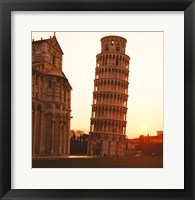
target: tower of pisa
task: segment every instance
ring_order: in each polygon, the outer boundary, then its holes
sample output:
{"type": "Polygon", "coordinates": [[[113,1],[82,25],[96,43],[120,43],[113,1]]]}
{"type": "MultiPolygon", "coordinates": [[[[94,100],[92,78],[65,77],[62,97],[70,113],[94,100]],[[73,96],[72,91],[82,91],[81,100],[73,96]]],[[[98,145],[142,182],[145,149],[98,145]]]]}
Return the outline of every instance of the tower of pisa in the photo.
{"type": "Polygon", "coordinates": [[[124,156],[125,150],[126,128],[127,103],[128,97],[128,85],[129,67],[129,63],[130,57],[125,54],[126,45],[127,41],[125,38],[117,36],[106,36],[101,39],[101,53],[97,54],[96,59],[96,64],[94,86],[92,109],[90,128],[90,138],[88,144],[88,155],[95,155],[103,157],[120,157],[124,156]]]}

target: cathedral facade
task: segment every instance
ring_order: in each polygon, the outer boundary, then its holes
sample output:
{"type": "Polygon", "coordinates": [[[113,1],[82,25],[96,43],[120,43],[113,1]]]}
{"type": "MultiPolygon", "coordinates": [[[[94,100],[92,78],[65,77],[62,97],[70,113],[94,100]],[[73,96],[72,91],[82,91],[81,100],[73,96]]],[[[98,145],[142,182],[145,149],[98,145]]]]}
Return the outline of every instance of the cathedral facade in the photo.
{"type": "Polygon", "coordinates": [[[58,42],[54,32],[54,36],[47,39],[43,39],[36,41],[32,40],[32,156],[51,155],[68,155],[70,151],[70,131],[71,109],[71,92],[72,88],[68,80],[62,70],[62,62],[63,52],[58,42]]]}
{"type": "Polygon", "coordinates": [[[101,52],[96,57],[96,64],[94,86],[92,109],[90,128],[90,138],[88,144],[88,155],[96,155],[102,157],[123,157],[125,152],[126,132],[126,119],[127,111],[128,89],[129,65],[130,57],[125,54],[126,45],[127,41],[125,38],[117,36],[106,36],[101,39],[101,52]]]}

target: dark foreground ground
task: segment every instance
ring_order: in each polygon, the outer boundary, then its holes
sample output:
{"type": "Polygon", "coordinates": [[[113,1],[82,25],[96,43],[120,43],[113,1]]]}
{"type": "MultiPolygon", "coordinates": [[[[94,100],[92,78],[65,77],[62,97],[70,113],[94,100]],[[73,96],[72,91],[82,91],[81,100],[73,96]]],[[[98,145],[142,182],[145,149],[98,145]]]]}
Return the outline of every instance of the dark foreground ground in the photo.
{"type": "Polygon", "coordinates": [[[163,166],[163,157],[161,156],[142,156],[138,158],[136,158],[133,156],[127,156],[129,157],[121,158],[97,158],[79,157],[51,159],[37,160],[33,160],[32,163],[32,167],[35,168],[162,168],[163,166]]]}

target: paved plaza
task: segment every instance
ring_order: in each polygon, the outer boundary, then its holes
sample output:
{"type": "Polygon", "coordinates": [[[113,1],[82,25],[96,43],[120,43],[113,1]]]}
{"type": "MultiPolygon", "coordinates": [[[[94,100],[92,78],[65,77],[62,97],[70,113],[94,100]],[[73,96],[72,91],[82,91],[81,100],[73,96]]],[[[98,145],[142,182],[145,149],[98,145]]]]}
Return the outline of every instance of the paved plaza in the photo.
{"type": "Polygon", "coordinates": [[[44,158],[42,159],[38,158],[37,160],[33,160],[32,163],[32,167],[35,168],[162,168],[163,166],[163,156],[142,156],[137,158],[133,156],[130,156],[122,158],[100,158],[89,156],[68,156],[66,157],[60,157],[51,159],[51,157],[48,159],[44,158]]]}

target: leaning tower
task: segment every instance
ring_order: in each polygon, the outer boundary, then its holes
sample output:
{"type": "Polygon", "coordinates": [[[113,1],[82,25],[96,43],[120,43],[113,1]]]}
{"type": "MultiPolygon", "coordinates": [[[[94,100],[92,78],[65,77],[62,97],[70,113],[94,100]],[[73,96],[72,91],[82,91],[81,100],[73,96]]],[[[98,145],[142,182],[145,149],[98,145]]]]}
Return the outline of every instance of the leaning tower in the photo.
{"type": "Polygon", "coordinates": [[[128,95],[128,85],[129,67],[129,63],[130,57],[125,54],[126,45],[127,41],[125,38],[117,36],[106,36],[101,39],[101,53],[97,54],[96,59],[96,65],[93,98],[91,119],[90,128],[90,138],[88,144],[88,155],[95,155],[103,157],[123,157],[125,150],[126,126],[127,105],[128,95]]]}

